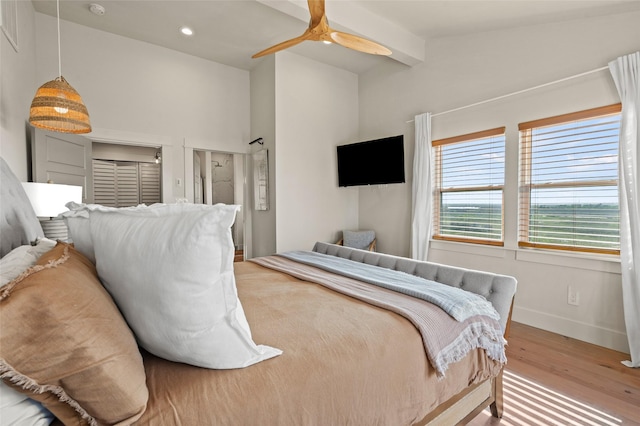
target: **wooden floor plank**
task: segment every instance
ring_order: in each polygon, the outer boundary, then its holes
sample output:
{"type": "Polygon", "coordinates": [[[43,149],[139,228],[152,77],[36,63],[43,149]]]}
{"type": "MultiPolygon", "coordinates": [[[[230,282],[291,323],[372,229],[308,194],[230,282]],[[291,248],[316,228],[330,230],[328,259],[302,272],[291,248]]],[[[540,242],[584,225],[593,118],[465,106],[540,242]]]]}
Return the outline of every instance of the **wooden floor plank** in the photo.
{"type": "Polygon", "coordinates": [[[622,360],[629,359],[629,355],[517,323],[512,323],[507,351],[508,363],[505,369],[504,416],[502,420],[492,418],[488,411],[482,413],[469,424],[473,426],[499,425],[504,426],[529,425],[640,425],[640,369],[628,368],[621,364],[622,360]]]}

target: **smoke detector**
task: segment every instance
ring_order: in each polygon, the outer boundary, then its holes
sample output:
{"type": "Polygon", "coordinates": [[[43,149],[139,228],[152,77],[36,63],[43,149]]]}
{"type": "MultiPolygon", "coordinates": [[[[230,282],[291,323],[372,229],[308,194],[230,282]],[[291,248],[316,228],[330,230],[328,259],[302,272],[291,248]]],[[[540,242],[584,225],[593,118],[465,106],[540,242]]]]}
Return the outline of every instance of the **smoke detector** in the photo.
{"type": "Polygon", "coordinates": [[[94,14],[100,16],[104,15],[106,11],[105,9],[102,5],[95,3],[93,3],[89,5],[89,10],[94,14]]]}

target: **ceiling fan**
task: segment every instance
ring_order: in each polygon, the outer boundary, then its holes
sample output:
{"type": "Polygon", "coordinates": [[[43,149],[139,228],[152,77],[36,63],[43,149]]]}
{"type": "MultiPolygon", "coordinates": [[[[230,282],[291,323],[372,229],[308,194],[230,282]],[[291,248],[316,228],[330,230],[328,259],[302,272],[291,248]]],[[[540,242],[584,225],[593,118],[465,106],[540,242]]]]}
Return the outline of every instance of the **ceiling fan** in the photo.
{"type": "Polygon", "coordinates": [[[307,30],[301,35],[295,38],[280,43],[266,49],[253,55],[252,58],[256,58],[268,55],[288,48],[307,40],[315,41],[334,42],[345,47],[370,54],[383,55],[390,55],[392,52],[384,46],[359,36],[334,30],[329,26],[325,12],[325,0],[308,0],[309,9],[311,17],[307,30]]]}

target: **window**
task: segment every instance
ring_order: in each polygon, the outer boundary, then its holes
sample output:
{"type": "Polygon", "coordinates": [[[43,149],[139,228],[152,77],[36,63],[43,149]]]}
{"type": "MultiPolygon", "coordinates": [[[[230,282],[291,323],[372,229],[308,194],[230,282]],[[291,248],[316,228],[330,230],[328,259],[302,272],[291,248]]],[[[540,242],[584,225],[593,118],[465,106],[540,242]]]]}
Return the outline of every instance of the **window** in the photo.
{"type": "Polygon", "coordinates": [[[434,195],[434,239],[497,245],[503,245],[503,200],[505,141],[505,127],[439,140],[432,142],[434,153],[435,188],[434,195]]]}
{"type": "Polygon", "coordinates": [[[607,106],[520,124],[520,171],[519,246],[614,254],[619,254],[618,155],[621,104],[607,106]]]}

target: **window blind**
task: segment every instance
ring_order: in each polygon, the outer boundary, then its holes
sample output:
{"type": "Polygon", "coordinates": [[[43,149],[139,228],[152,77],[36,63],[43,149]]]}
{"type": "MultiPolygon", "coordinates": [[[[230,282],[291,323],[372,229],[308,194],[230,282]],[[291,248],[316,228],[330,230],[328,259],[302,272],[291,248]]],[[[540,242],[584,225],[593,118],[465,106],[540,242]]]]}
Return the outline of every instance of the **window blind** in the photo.
{"type": "Polygon", "coordinates": [[[435,178],[434,205],[434,239],[501,245],[503,240],[503,191],[504,181],[505,127],[433,141],[435,178]]]}
{"type": "Polygon", "coordinates": [[[520,124],[520,173],[519,246],[619,254],[618,157],[620,114],[620,105],[617,104],[520,124]]]}

